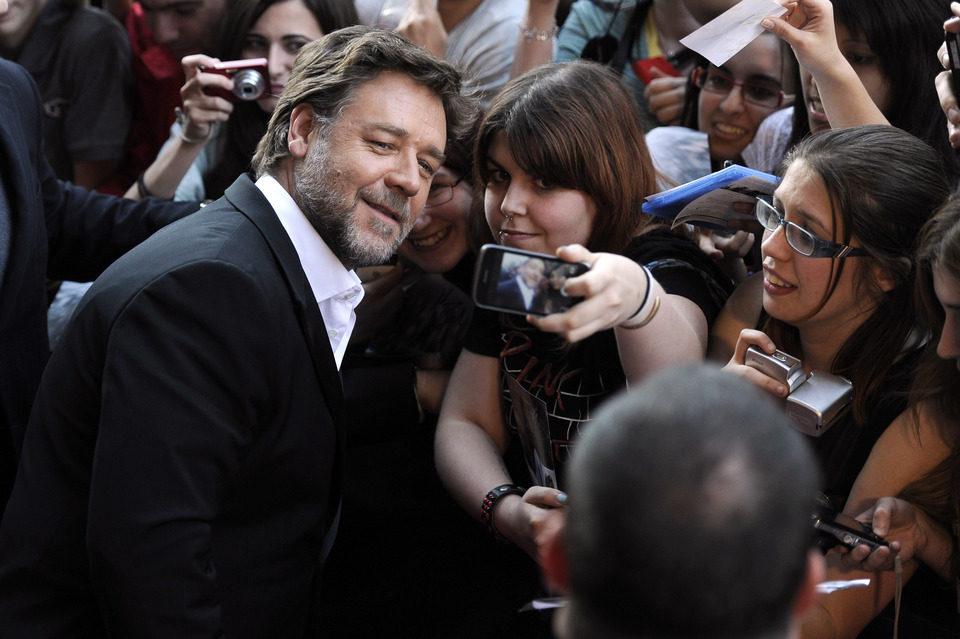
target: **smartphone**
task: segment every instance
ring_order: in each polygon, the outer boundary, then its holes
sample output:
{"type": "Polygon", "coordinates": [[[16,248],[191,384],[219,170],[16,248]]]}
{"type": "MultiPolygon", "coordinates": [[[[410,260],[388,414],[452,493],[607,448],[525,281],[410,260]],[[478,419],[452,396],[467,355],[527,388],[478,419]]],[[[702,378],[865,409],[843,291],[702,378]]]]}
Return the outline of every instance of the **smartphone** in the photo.
{"type": "Polygon", "coordinates": [[[951,74],[952,78],[952,87],[955,95],[960,99],[960,42],[958,42],[958,34],[950,32],[945,32],[945,43],[948,54],[951,74]]]}
{"type": "Polygon", "coordinates": [[[815,529],[820,533],[822,542],[821,546],[824,550],[835,545],[839,544],[851,549],[861,544],[869,546],[871,553],[880,547],[889,545],[887,541],[873,533],[871,526],[843,513],[838,513],[831,518],[827,517],[814,516],[813,520],[815,529]]]}
{"type": "Polygon", "coordinates": [[[578,262],[566,262],[554,256],[487,243],[480,249],[474,275],[473,300],[478,307],[509,313],[541,316],[565,311],[584,298],[568,296],[563,288],[566,280],[587,273],[589,265],[578,262]]]}

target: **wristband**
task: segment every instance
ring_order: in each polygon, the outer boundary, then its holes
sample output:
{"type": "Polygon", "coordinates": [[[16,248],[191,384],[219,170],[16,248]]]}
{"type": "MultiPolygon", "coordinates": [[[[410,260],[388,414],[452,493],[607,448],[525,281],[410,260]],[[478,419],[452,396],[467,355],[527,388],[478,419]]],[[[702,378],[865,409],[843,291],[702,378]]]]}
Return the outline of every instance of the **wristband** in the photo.
{"type": "Polygon", "coordinates": [[[504,484],[489,491],[484,498],[482,503],[480,520],[494,539],[505,543],[509,543],[507,539],[500,534],[493,522],[493,511],[498,501],[504,496],[513,494],[521,496],[526,492],[526,489],[517,485],[509,484],[504,484]]]}
{"type": "Polygon", "coordinates": [[[140,199],[144,199],[153,195],[147,188],[145,184],[145,177],[144,179],[145,172],[143,172],[138,175],[136,182],[137,190],[140,199]]]}
{"type": "Polygon", "coordinates": [[[660,296],[652,293],[653,277],[648,268],[644,266],[642,269],[646,277],[647,286],[643,300],[636,312],[624,321],[620,326],[627,329],[641,328],[650,323],[656,315],[661,304],[661,300],[660,296]],[[628,326],[627,323],[631,322],[638,317],[642,319],[628,326]]]}
{"type": "Polygon", "coordinates": [[[191,145],[204,143],[209,140],[213,132],[213,125],[209,125],[208,133],[204,136],[200,138],[191,138],[185,134],[186,127],[190,119],[188,114],[179,106],[175,107],[176,121],[181,128],[178,134],[179,138],[184,142],[191,145]]]}

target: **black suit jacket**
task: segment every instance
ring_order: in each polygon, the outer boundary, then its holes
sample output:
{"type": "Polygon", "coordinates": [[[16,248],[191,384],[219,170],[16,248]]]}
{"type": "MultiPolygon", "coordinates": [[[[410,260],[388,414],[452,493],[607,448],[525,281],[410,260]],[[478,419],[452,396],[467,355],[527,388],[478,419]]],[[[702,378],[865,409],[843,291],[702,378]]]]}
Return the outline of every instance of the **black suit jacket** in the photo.
{"type": "Polygon", "coordinates": [[[0,59],[0,172],[9,202],[12,228],[10,251],[0,291],[0,511],[8,495],[15,468],[15,449],[19,446],[42,370],[49,353],[46,319],[47,302],[44,278],[87,281],[96,277],[108,264],[163,225],[197,209],[196,203],[170,203],[150,199],[140,202],[99,195],[57,180],[43,155],[40,100],[34,82],[24,68],[0,59]]]}
{"type": "Polygon", "coordinates": [[[299,637],[310,633],[318,579],[339,499],[337,425],[343,399],[340,380],[320,313],[294,248],[271,206],[248,178],[242,177],[214,204],[163,229],[114,263],[90,288],[47,366],[27,432],[17,480],[0,529],[0,624],[5,637],[102,636],[135,637],[299,637]]]}

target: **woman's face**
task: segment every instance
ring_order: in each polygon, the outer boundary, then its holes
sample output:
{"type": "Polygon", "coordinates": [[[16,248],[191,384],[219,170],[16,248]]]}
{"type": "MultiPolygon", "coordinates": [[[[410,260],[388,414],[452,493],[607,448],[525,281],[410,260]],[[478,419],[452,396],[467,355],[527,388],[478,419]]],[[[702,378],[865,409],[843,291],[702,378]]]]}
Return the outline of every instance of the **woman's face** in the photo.
{"type": "Polygon", "coordinates": [[[486,159],[489,178],[484,195],[484,207],[486,220],[494,236],[499,238],[501,244],[542,253],[554,254],[558,247],[574,243],[585,245],[591,233],[597,208],[591,197],[578,190],[556,187],[525,172],[515,161],[503,134],[499,133],[494,136],[486,159]]]}
{"type": "Polygon", "coordinates": [[[943,309],[945,316],[944,326],[937,347],[937,353],[941,358],[954,360],[960,370],[960,281],[943,268],[936,265],[933,269],[933,282],[936,295],[943,309]]]}
{"type": "Polygon", "coordinates": [[[324,34],[314,15],[301,0],[283,0],[270,6],[255,23],[244,39],[242,55],[246,59],[263,57],[268,59],[268,71],[270,82],[270,96],[256,101],[264,112],[271,113],[277,103],[277,98],[287,82],[297,54],[304,45],[319,38],[324,34]]]}
{"type": "Polygon", "coordinates": [[[708,67],[708,73],[717,74],[725,73],[738,83],[751,82],[750,86],[735,86],[726,93],[708,88],[701,89],[699,97],[698,126],[700,131],[707,133],[711,158],[720,161],[726,160],[739,161],[743,149],[753,138],[761,122],[776,109],[778,105],[766,106],[743,99],[747,97],[781,93],[783,89],[782,79],[783,63],[779,40],[774,34],[763,34],[732,58],[720,69],[714,66],[708,67]]]}
{"type": "MultiPolygon", "coordinates": [[[[851,34],[847,27],[837,21],[835,28],[839,47],[844,56],[850,63],[862,82],[871,98],[882,112],[886,112],[890,104],[891,87],[881,71],[879,58],[872,50],[862,34],[851,34]]],[[[805,106],[811,131],[815,132],[829,129],[830,125],[824,112],[818,88],[810,73],[801,68],[800,73],[805,106]]]]}
{"type": "MultiPolygon", "coordinates": [[[[835,289],[821,309],[817,310],[831,285],[832,267],[839,266],[835,259],[803,256],[790,247],[786,240],[783,225],[775,231],[765,231],[761,246],[763,273],[763,307],[771,316],[802,329],[814,325],[838,331],[858,325],[862,314],[872,309],[876,302],[856,296],[855,283],[864,258],[848,258],[835,289]]],[[[774,194],[774,204],[786,221],[792,222],[825,240],[840,241],[840,229],[834,228],[829,195],[820,177],[802,160],[796,160],[791,164],[774,194]]],[[[850,244],[857,247],[856,238],[852,238],[850,244]]]]}
{"type": "Polygon", "coordinates": [[[426,206],[416,221],[411,231],[398,250],[399,255],[429,273],[444,273],[455,267],[468,251],[468,236],[467,223],[472,201],[472,187],[447,166],[442,166],[434,176],[426,206]],[[431,205],[431,201],[438,201],[442,204],[431,205]],[[453,196],[449,200],[443,201],[449,196],[453,196]]]}

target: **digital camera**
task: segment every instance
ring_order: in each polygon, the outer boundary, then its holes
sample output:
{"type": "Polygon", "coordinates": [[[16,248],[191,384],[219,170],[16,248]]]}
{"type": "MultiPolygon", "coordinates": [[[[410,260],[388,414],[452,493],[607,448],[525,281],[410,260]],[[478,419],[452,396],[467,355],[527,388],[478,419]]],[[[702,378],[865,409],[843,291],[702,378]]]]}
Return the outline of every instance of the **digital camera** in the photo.
{"type": "Polygon", "coordinates": [[[257,100],[269,95],[270,85],[266,57],[222,62],[209,67],[200,67],[203,72],[220,74],[233,79],[233,91],[217,87],[212,87],[205,89],[206,94],[219,96],[233,102],[257,100]]]}
{"type": "Polygon", "coordinates": [[[807,376],[804,371],[800,360],[779,350],[771,355],[754,346],[749,346],[746,352],[744,363],[785,384],[790,391],[786,399],[786,411],[797,429],[805,434],[817,437],[823,434],[849,406],[853,396],[852,383],[845,378],[821,371],[813,371],[807,376]]]}

